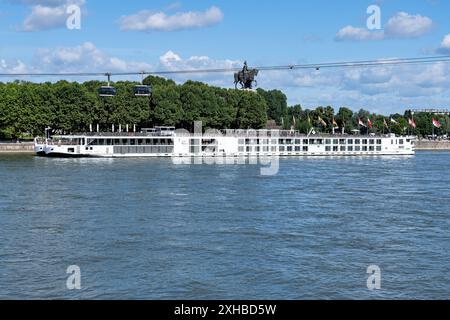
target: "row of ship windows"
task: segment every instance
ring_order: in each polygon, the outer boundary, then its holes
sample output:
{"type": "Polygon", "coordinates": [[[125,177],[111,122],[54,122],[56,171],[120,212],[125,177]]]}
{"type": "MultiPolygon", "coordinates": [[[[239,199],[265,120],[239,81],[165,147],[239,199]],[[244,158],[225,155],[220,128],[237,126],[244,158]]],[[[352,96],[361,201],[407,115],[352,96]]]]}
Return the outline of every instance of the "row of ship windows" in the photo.
{"type": "Polygon", "coordinates": [[[173,153],[174,149],[174,147],[168,146],[115,146],[113,150],[115,154],[168,154],[173,153]]]}
{"type": "MultiPolygon", "coordinates": [[[[282,146],[278,147],[274,146],[268,147],[269,146],[257,147],[253,147],[249,146],[245,147],[241,146],[238,148],[239,152],[270,152],[286,152],[308,152],[310,147],[306,146],[301,147],[299,146],[286,146],[288,147],[282,146]]],[[[378,152],[382,151],[382,146],[347,146],[349,147],[343,146],[326,146],[325,149],[326,152],[365,152],[370,151],[368,152],[373,152],[377,151],[378,152]]]]}
{"type": "Polygon", "coordinates": [[[170,146],[174,145],[173,139],[88,139],[88,145],[92,146],[103,145],[124,145],[122,146],[147,145],[157,146],[161,145],[166,146],[170,146]]]}
{"type": "MultiPolygon", "coordinates": [[[[283,145],[301,145],[299,144],[308,145],[361,145],[359,144],[368,145],[382,145],[382,139],[277,139],[239,139],[239,145],[265,145],[269,144],[269,140],[272,145],[276,144],[283,145]]],[[[404,140],[399,138],[398,143],[400,144],[404,144],[404,140]]]]}

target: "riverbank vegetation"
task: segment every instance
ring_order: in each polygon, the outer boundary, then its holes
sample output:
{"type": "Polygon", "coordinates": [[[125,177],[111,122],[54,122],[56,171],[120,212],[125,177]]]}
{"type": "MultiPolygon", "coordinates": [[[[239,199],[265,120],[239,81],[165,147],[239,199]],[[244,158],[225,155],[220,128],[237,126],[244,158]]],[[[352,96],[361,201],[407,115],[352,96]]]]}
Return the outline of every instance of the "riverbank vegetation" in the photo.
{"type": "MultiPolygon", "coordinates": [[[[408,111],[404,114],[382,115],[373,114],[363,109],[355,113],[347,107],[336,109],[330,106],[305,109],[300,105],[288,106],[286,94],[278,90],[268,90],[259,89],[255,92],[213,87],[200,82],[189,81],[179,86],[173,81],[151,76],[144,79],[144,84],[151,85],[153,89],[152,97],[137,97],[133,95],[134,82],[114,82],[118,94],[113,98],[100,98],[96,90],[105,83],[94,81],[81,83],[62,81],[54,83],[38,83],[24,82],[0,83],[0,139],[14,139],[25,135],[32,136],[42,135],[47,126],[68,133],[88,131],[91,125],[99,125],[101,130],[110,130],[112,124],[125,126],[150,127],[156,125],[171,126],[192,130],[194,121],[202,121],[205,128],[251,128],[256,129],[265,128],[268,122],[284,129],[294,129],[306,133],[313,128],[318,132],[332,133],[333,121],[336,132],[341,132],[343,127],[347,134],[356,129],[366,129],[359,125],[359,119],[366,124],[369,119],[374,123],[371,132],[393,132],[398,134],[409,133],[425,136],[432,134],[432,121],[433,115],[424,113],[413,115],[417,125],[415,129],[408,125],[408,119],[413,117],[408,111]]],[[[442,128],[436,129],[435,134],[445,134],[449,132],[450,117],[446,116],[435,117],[443,124],[442,128]]]]}

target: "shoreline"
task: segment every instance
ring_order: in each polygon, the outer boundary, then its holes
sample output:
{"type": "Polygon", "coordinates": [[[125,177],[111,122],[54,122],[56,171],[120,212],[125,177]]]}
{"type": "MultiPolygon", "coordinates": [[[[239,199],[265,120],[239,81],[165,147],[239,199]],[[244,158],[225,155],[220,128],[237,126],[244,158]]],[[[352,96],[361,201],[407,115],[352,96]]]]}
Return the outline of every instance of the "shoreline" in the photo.
{"type": "MultiPolygon", "coordinates": [[[[0,154],[34,154],[34,143],[0,143],[0,154]]],[[[417,142],[416,147],[416,151],[450,151],[450,141],[433,141],[423,140],[417,142]]]]}
{"type": "Polygon", "coordinates": [[[34,143],[0,143],[0,154],[33,154],[34,152],[34,143]]]}

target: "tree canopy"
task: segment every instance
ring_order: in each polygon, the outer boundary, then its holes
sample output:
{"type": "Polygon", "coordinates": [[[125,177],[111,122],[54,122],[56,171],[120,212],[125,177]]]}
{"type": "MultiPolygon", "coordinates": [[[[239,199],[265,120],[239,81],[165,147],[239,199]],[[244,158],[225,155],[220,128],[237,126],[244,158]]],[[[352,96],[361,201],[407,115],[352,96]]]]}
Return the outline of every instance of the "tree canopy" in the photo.
{"type": "Polygon", "coordinates": [[[112,98],[99,97],[97,89],[105,83],[97,81],[89,81],[82,83],[64,81],[40,83],[18,81],[7,83],[0,83],[0,139],[42,135],[47,126],[65,133],[71,133],[88,131],[91,124],[99,126],[101,130],[109,130],[112,124],[126,126],[149,127],[157,125],[170,126],[192,130],[194,121],[202,121],[204,128],[218,129],[229,128],[256,129],[265,128],[268,120],[274,120],[277,125],[285,129],[294,129],[307,133],[312,128],[320,132],[330,133],[335,125],[347,132],[359,128],[359,118],[366,122],[369,118],[373,123],[372,132],[385,132],[389,131],[399,134],[410,133],[422,136],[431,135],[433,116],[443,124],[442,128],[434,130],[438,134],[448,133],[450,120],[449,116],[435,116],[425,113],[414,115],[417,126],[414,130],[408,124],[408,119],[413,117],[410,112],[385,116],[375,114],[363,109],[355,112],[343,106],[336,111],[332,106],[319,106],[314,109],[303,109],[301,105],[288,106],[286,95],[282,91],[259,89],[255,92],[221,88],[210,86],[204,83],[191,81],[178,85],[174,81],[149,75],[142,83],[152,86],[152,97],[134,97],[133,90],[138,83],[129,81],[117,82],[113,84],[117,89],[117,95],[112,98]],[[389,123],[389,128],[385,127],[385,122],[389,123]],[[390,122],[391,117],[396,123],[390,122]]]}

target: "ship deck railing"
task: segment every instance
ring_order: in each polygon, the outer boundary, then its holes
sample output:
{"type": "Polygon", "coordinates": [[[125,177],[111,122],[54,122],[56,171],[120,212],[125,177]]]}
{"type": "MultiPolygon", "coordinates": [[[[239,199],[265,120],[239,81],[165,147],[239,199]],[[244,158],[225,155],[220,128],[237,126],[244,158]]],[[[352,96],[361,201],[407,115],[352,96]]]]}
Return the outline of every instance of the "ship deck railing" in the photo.
{"type": "Polygon", "coordinates": [[[127,137],[133,138],[164,137],[170,138],[171,137],[226,137],[251,138],[261,137],[262,138],[313,138],[317,137],[322,138],[384,138],[392,137],[390,133],[384,134],[380,133],[362,134],[347,134],[338,133],[334,134],[324,133],[319,133],[307,135],[298,131],[280,130],[211,130],[201,134],[195,133],[190,133],[184,130],[176,130],[178,131],[165,133],[145,132],[97,132],[79,133],[67,135],[54,135],[53,138],[62,138],[60,139],[78,137],[110,137],[114,138],[127,137]]]}

